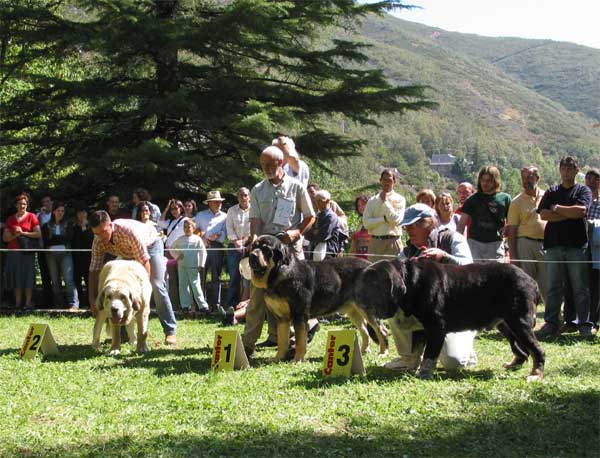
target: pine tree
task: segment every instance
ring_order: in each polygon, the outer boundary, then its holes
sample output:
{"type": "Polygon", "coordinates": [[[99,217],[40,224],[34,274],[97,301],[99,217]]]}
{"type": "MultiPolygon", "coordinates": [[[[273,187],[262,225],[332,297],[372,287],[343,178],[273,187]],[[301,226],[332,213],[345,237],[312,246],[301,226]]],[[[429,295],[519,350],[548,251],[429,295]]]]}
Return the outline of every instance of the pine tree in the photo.
{"type": "Polygon", "coordinates": [[[351,29],[361,17],[403,5],[389,1],[361,5],[353,0],[5,0],[0,7],[3,31],[0,37],[0,143],[7,178],[0,185],[7,190],[46,183],[62,190],[64,194],[90,199],[100,190],[129,190],[142,184],[158,196],[199,192],[210,188],[233,189],[242,184],[250,186],[257,181],[258,153],[279,132],[293,135],[300,152],[321,160],[355,153],[363,142],[325,129],[323,120],[333,113],[359,123],[374,124],[374,115],[432,106],[424,98],[422,86],[390,86],[381,70],[369,68],[363,45],[353,41],[343,29],[351,29]]]}

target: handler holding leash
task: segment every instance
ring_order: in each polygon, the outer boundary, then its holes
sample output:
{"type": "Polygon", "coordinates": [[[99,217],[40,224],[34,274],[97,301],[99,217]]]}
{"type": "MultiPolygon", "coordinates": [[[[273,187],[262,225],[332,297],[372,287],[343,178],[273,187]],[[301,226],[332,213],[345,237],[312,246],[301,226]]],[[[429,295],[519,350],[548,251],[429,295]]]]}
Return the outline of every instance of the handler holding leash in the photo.
{"type": "Polygon", "coordinates": [[[95,302],[98,290],[99,275],[103,264],[104,254],[107,252],[115,256],[140,262],[146,269],[150,277],[157,313],[166,336],[165,345],[175,345],[177,323],[175,318],[165,282],[166,261],[164,257],[164,246],[162,240],[152,227],[136,220],[124,219],[118,219],[113,222],[106,211],[96,211],[91,216],[89,222],[95,237],[93,241],[88,283],[90,305],[92,313],[95,317],[97,313],[95,302]]]}
{"type": "MultiPolygon", "coordinates": [[[[250,236],[247,243],[248,247],[261,235],[266,234],[275,235],[283,232],[282,241],[292,247],[295,257],[300,260],[304,259],[302,247],[303,236],[315,221],[315,214],[306,188],[297,180],[287,175],[283,168],[283,153],[277,146],[270,146],[263,150],[260,156],[260,165],[266,178],[254,186],[251,192],[250,217],[250,236]]],[[[265,320],[266,308],[263,289],[257,288],[252,285],[250,302],[247,308],[245,326],[242,340],[247,356],[252,357],[265,320]]],[[[276,346],[276,321],[269,319],[269,340],[276,346]]]]}
{"type": "MultiPolygon", "coordinates": [[[[469,246],[464,236],[447,228],[436,229],[437,222],[435,210],[424,204],[418,203],[408,208],[400,225],[404,227],[408,234],[409,238],[408,244],[403,250],[399,257],[412,258],[428,258],[437,262],[461,265],[473,263],[469,246]]],[[[414,316],[406,317],[400,310],[389,322],[399,357],[385,364],[387,369],[406,370],[418,369],[425,346],[426,338],[422,325],[414,316]]],[[[465,331],[456,333],[447,333],[439,359],[445,369],[454,369],[475,365],[477,361],[477,356],[472,345],[477,331],[465,331]]]]}

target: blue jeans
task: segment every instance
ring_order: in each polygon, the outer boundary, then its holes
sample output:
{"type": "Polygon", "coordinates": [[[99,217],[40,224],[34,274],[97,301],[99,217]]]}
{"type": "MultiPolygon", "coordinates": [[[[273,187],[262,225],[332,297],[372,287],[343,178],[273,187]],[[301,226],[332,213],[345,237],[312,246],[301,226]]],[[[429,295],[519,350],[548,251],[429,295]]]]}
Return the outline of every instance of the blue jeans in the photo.
{"type": "Polygon", "coordinates": [[[238,304],[240,300],[241,280],[241,276],[239,270],[239,266],[242,255],[243,254],[231,247],[227,254],[227,262],[230,278],[227,297],[227,305],[234,307],[238,304]]]}
{"type": "Polygon", "coordinates": [[[151,272],[150,278],[152,286],[152,292],[154,301],[156,305],[156,310],[164,332],[167,336],[176,334],[177,324],[168,292],[165,279],[166,269],[166,259],[164,256],[164,245],[161,238],[157,237],[156,241],[151,245],[147,247],[148,252],[150,256],[151,272]]]}
{"type": "Polygon", "coordinates": [[[54,301],[53,306],[62,305],[63,301],[62,299],[61,276],[64,281],[66,290],[67,304],[71,307],[79,307],[78,293],[74,281],[74,275],[72,255],[66,251],[45,252],[47,265],[52,284],[52,289],[54,301]]]}
{"type": "Polygon", "coordinates": [[[568,275],[572,290],[574,303],[579,327],[591,327],[590,312],[590,297],[588,275],[588,266],[583,262],[587,261],[586,249],[560,246],[546,250],[548,289],[544,317],[545,321],[553,325],[558,329],[560,322],[560,309],[563,298],[564,290],[563,278],[568,275]],[[563,263],[559,261],[568,261],[563,263]]]}

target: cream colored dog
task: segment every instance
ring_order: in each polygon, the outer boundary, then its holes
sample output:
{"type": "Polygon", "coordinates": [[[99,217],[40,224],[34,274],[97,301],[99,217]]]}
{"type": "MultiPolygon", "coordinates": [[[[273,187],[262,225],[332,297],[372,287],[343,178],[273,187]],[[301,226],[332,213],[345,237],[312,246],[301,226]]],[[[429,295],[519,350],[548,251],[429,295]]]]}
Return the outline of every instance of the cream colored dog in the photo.
{"type": "Polygon", "coordinates": [[[121,343],[120,326],[126,326],[131,345],[136,345],[137,351],[142,353],[150,351],[146,345],[152,288],[148,274],[143,265],[136,261],[130,260],[115,260],[105,264],[99,276],[99,291],[95,302],[97,313],[94,327],[92,347],[97,350],[100,345],[100,337],[103,324],[107,323],[107,330],[112,327],[112,342],[110,355],[119,355],[121,343]],[[134,317],[137,324],[137,339],[134,330],[134,317]]]}

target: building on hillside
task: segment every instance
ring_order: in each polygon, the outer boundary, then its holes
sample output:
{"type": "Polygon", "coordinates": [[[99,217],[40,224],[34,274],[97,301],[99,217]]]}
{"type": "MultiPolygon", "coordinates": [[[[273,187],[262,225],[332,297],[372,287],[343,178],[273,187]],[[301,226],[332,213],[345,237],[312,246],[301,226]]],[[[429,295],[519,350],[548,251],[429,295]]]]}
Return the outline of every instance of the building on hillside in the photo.
{"type": "Polygon", "coordinates": [[[430,166],[435,170],[442,175],[449,175],[452,173],[452,169],[457,158],[453,155],[449,154],[433,154],[430,160],[430,166]]]}

